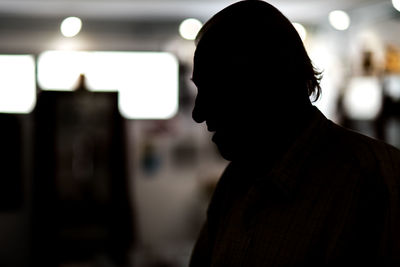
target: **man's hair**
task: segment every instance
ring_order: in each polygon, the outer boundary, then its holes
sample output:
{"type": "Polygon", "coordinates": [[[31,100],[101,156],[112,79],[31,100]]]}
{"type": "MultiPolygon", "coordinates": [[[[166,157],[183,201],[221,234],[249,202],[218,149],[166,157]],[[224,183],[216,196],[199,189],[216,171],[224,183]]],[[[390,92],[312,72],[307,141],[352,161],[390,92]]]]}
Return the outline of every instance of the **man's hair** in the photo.
{"type": "Polygon", "coordinates": [[[306,93],[308,97],[314,96],[314,102],[318,99],[321,93],[320,80],[322,75],[313,65],[305,49],[301,38],[292,24],[281,12],[271,5],[263,1],[257,0],[244,0],[231,5],[214,15],[202,28],[198,34],[195,41],[198,50],[213,51],[214,54],[224,57],[228,60],[239,60],[244,58],[257,69],[255,75],[262,75],[266,73],[272,74],[278,84],[284,84],[286,89],[290,87],[298,90],[299,84],[304,89],[302,92],[296,91],[291,91],[291,93],[298,94],[302,94],[306,93]]]}

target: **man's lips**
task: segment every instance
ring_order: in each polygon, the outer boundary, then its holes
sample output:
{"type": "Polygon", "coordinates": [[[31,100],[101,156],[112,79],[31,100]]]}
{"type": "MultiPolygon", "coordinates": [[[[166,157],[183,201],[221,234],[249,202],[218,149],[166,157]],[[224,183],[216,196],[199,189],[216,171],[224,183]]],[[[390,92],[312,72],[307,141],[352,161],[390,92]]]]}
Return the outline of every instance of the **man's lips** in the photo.
{"type": "Polygon", "coordinates": [[[215,132],[216,130],[216,126],[214,122],[210,121],[206,121],[207,129],[209,132],[215,132]]]}

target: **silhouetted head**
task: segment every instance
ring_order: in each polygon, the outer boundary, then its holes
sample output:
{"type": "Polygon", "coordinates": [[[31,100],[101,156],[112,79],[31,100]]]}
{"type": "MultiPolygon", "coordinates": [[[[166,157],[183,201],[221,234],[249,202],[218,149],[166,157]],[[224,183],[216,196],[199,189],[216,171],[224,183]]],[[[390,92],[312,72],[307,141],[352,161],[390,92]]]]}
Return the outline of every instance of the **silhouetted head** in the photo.
{"type": "Polygon", "coordinates": [[[254,0],[248,0],[235,3],[222,10],[210,19],[201,29],[196,39],[196,49],[194,59],[193,80],[198,89],[198,93],[193,112],[193,117],[196,122],[206,122],[209,130],[216,132],[213,138],[223,156],[229,160],[243,156],[259,145],[267,145],[273,140],[278,143],[289,129],[295,125],[301,113],[305,114],[311,105],[309,98],[313,93],[317,98],[320,91],[318,73],[314,69],[297,32],[290,21],[278,10],[266,2],[254,0]]]}

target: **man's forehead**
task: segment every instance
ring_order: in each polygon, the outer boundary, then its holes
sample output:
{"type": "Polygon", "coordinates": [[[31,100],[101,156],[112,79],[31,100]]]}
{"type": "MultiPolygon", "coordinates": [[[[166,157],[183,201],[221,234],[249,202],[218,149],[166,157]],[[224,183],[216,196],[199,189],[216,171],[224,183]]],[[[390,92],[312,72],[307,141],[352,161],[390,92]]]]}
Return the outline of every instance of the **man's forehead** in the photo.
{"type": "Polygon", "coordinates": [[[248,74],[256,69],[266,68],[266,66],[261,66],[260,63],[266,65],[257,58],[249,55],[237,53],[229,52],[224,52],[226,53],[216,54],[213,53],[209,54],[205,53],[194,58],[193,75],[214,75],[212,74],[235,75],[248,74]]]}

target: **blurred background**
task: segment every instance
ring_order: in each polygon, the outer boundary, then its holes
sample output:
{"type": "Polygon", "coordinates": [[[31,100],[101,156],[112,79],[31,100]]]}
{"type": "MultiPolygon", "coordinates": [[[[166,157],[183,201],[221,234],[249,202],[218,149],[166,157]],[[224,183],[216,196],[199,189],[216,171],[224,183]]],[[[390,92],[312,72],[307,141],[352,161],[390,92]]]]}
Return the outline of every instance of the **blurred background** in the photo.
{"type": "MultiPolygon", "coordinates": [[[[197,88],[190,82],[194,45],[192,40],[203,23],[215,13],[234,1],[214,0],[0,0],[0,171],[0,266],[140,266],[187,266],[191,250],[204,219],[208,202],[216,182],[227,164],[218,154],[204,126],[195,124],[190,117],[197,88]]],[[[283,12],[295,25],[316,67],[324,72],[322,98],[315,103],[328,118],[344,126],[400,147],[400,2],[396,0],[275,0],[270,2],[283,12]]]]}

